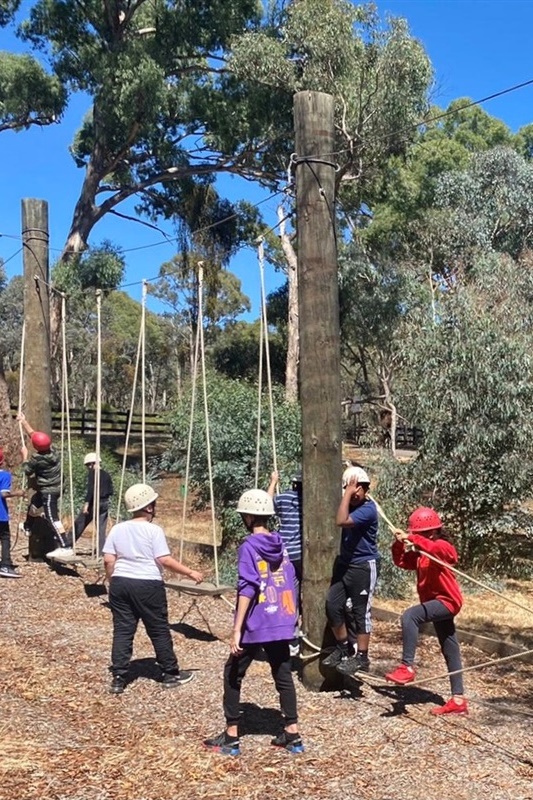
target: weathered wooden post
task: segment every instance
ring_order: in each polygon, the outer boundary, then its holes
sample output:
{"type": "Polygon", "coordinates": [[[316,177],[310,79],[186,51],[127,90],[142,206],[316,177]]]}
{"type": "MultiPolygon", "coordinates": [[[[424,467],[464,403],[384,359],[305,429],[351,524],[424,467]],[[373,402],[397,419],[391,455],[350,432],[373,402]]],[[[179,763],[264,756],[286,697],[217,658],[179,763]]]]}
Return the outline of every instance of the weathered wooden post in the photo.
{"type": "MultiPolygon", "coordinates": [[[[49,256],[48,204],[44,200],[32,199],[22,199],[22,229],[24,280],[24,318],[25,330],[24,381],[25,412],[28,420],[34,429],[43,431],[51,435],[52,430],[51,409],[50,326],[49,256]]],[[[41,560],[50,547],[51,541],[49,526],[40,518],[36,518],[29,540],[29,560],[41,560]]]]}
{"type": "Polygon", "coordinates": [[[22,199],[22,228],[24,279],[25,361],[24,365],[25,411],[27,417],[34,429],[51,434],[51,395],[49,260],[48,205],[46,201],[34,199],[22,199]]]}
{"type": "MultiPolygon", "coordinates": [[[[342,457],[339,316],[339,309],[335,223],[334,101],[332,96],[320,92],[303,91],[294,96],[298,257],[298,285],[300,336],[300,393],[302,412],[303,484],[303,624],[306,637],[317,646],[322,646],[325,629],[324,603],[338,546],[339,534],[334,522],[341,494],[340,478],[342,457]]],[[[320,689],[325,683],[320,671],[319,660],[304,662],[303,681],[307,688],[320,689]]],[[[314,652],[304,645],[304,654],[314,652]]]]}

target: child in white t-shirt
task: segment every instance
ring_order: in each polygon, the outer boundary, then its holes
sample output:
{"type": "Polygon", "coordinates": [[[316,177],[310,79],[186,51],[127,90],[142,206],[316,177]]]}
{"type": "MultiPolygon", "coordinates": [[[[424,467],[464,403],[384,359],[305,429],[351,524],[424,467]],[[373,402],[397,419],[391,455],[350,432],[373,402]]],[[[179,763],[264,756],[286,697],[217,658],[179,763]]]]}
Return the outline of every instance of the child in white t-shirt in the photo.
{"type": "Polygon", "coordinates": [[[167,601],[163,578],[163,567],[184,575],[198,583],[203,580],[202,574],[185,566],[171,556],[163,529],[152,522],[155,515],[155,506],[158,494],[147,484],[136,484],[125,492],[125,504],[133,519],[116,524],[111,530],[103,547],[106,576],[109,581],[109,600],[113,617],[113,634],[111,671],[113,675],[110,692],[114,694],[122,693],[126,685],[133,647],[133,642],[139,620],[143,621],[147,633],[154,647],[157,661],[162,671],[162,682],[165,687],[172,687],[188,683],[193,677],[193,672],[180,670],[174,650],[169,627],[167,601]]]}

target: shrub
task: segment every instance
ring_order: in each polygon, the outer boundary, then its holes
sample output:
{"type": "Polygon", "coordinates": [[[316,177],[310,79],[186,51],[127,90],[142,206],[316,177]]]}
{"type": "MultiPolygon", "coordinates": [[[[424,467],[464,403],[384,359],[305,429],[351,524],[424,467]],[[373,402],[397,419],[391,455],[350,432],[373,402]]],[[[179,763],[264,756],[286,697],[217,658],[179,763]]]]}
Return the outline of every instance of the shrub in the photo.
{"type": "MultiPolygon", "coordinates": [[[[208,381],[209,432],[213,474],[213,485],[215,512],[222,526],[224,544],[240,539],[244,534],[241,519],[233,510],[241,493],[255,485],[258,414],[258,400],[257,389],[246,383],[210,374],[208,381]]],[[[300,407],[285,402],[281,386],[274,389],[273,407],[278,467],[283,485],[288,482],[292,473],[299,468],[301,450],[300,407]]],[[[190,487],[195,490],[199,504],[206,504],[210,501],[206,445],[206,424],[201,397],[195,407],[189,477],[190,487]]],[[[191,397],[189,393],[175,411],[172,423],[174,442],[161,461],[162,468],[179,472],[185,476],[187,447],[189,432],[191,397]]],[[[273,452],[267,399],[264,395],[260,429],[260,445],[258,487],[267,488],[273,467],[273,452]]]]}

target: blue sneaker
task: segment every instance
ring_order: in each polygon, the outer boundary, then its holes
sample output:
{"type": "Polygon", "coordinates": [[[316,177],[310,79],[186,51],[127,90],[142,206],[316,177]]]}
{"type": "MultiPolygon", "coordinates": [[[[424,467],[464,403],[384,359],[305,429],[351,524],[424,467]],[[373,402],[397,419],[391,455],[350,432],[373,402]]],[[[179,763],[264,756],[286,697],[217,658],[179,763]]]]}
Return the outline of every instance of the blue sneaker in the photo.
{"type": "Polygon", "coordinates": [[[218,736],[204,740],[203,745],[208,749],[223,755],[236,756],[240,756],[240,742],[238,737],[229,737],[225,731],[218,736]]]}
{"type": "Polygon", "coordinates": [[[299,733],[287,733],[285,730],[277,736],[271,740],[271,745],[282,748],[293,754],[304,753],[304,746],[301,737],[299,733]]]}

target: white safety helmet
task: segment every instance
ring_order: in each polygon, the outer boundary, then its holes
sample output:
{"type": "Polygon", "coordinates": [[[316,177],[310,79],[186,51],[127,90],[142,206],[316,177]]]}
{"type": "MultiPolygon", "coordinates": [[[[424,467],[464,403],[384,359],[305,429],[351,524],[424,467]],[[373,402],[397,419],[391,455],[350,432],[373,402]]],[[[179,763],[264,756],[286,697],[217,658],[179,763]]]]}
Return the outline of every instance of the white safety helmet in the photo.
{"type": "Polygon", "coordinates": [[[365,470],[360,467],[350,466],[344,472],[342,478],[342,488],[345,489],[350,482],[354,479],[360,484],[365,484],[370,485],[370,480],[368,475],[365,470]]]}
{"type": "Polygon", "coordinates": [[[89,452],[91,453],[87,453],[84,459],[84,465],[92,464],[98,462],[96,461],[100,462],[101,460],[102,459],[98,458],[95,452],[89,452]]]}
{"type": "Polygon", "coordinates": [[[126,509],[130,512],[138,511],[143,509],[155,502],[158,497],[158,493],[155,492],[153,488],[146,484],[139,483],[133,485],[126,490],[124,498],[126,509]]]}
{"type": "Polygon", "coordinates": [[[272,497],[266,491],[257,489],[252,489],[243,493],[239,499],[236,511],[240,513],[250,514],[258,516],[270,516],[274,514],[274,506],[272,497]]]}

